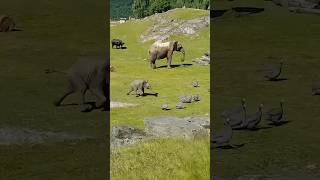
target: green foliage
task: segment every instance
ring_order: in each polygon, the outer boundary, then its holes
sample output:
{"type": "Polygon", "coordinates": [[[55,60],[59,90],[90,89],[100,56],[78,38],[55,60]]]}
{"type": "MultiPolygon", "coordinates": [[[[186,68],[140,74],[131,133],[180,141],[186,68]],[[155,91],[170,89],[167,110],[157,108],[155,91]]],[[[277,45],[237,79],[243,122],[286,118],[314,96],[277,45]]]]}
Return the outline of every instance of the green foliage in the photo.
{"type": "Polygon", "coordinates": [[[162,1],[156,0],[150,0],[150,7],[148,8],[149,10],[149,14],[159,13],[164,12],[170,9],[171,9],[171,5],[170,0],[160,0],[162,1]]]}
{"type": "Polygon", "coordinates": [[[128,17],[132,15],[132,6],[133,0],[120,0],[122,1],[115,0],[111,0],[110,3],[110,17],[113,19],[118,19],[122,17],[128,17]]]}
{"type": "Polygon", "coordinates": [[[180,8],[184,6],[188,8],[190,8],[207,9],[209,5],[209,0],[133,0],[133,4],[132,8],[133,16],[137,18],[141,18],[147,16],[157,13],[164,12],[170,9],[176,8],[180,8]]]}
{"type": "Polygon", "coordinates": [[[134,17],[140,18],[144,17],[148,15],[148,10],[147,8],[149,4],[149,0],[135,0],[133,1],[132,10],[134,17]]]}

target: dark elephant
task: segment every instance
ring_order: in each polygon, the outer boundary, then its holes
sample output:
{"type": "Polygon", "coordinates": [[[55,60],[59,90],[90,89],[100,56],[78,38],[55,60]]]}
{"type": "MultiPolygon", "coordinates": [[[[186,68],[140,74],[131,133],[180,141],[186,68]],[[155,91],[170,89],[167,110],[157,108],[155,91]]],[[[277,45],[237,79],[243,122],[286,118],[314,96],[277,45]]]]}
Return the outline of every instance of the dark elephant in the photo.
{"type": "Polygon", "coordinates": [[[68,86],[65,92],[59,99],[54,102],[54,105],[60,106],[63,100],[68,96],[76,92],[81,92],[81,111],[84,112],[88,111],[93,108],[85,102],[85,95],[88,89],[97,99],[96,108],[102,108],[105,110],[109,110],[109,75],[110,67],[109,63],[106,58],[100,57],[81,57],[70,69],[68,72],[68,86]]]}
{"type": "Polygon", "coordinates": [[[171,68],[172,58],[174,50],[175,51],[181,52],[183,54],[183,58],[180,60],[183,62],[185,58],[185,51],[181,43],[177,41],[165,42],[159,42],[157,41],[150,46],[149,51],[149,59],[150,65],[152,69],[155,69],[156,67],[155,63],[157,59],[162,59],[167,58],[167,67],[170,68],[171,68]]]}
{"type": "Polygon", "coordinates": [[[111,43],[112,43],[112,47],[113,49],[115,45],[117,49],[121,48],[121,50],[124,44],[125,44],[122,40],[118,39],[113,39],[111,43]]]}

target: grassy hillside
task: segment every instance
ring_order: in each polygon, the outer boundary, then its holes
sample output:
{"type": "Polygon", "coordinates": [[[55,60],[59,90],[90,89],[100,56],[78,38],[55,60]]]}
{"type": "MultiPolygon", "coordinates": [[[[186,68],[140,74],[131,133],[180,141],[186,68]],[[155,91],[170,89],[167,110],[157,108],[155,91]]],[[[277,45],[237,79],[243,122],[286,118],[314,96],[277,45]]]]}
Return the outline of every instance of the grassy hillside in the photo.
{"type": "MultiPolygon", "coordinates": [[[[221,128],[223,120],[218,116],[224,109],[238,103],[243,96],[247,99],[250,112],[256,111],[259,103],[263,102],[266,108],[279,106],[279,101],[284,98],[285,119],[292,122],[279,127],[250,132],[235,132],[232,143],[237,144],[246,143],[239,151],[229,150],[213,151],[215,175],[225,178],[234,178],[244,174],[281,175],[302,177],[307,174],[314,176],[319,174],[318,166],[320,162],[319,127],[319,97],[311,96],[311,85],[313,80],[319,80],[319,60],[320,54],[318,50],[320,23],[319,16],[307,14],[299,14],[291,13],[280,7],[274,6],[272,2],[266,1],[241,0],[232,2],[221,0],[214,2],[215,9],[227,9],[233,6],[250,6],[267,8],[263,13],[240,17],[235,17],[230,14],[214,21],[214,30],[215,38],[213,46],[215,51],[214,79],[215,87],[214,94],[216,118],[214,122],[215,129],[221,128]],[[283,56],[284,64],[283,77],[289,79],[285,81],[272,82],[264,81],[263,76],[258,70],[266,63],[277,63],[283,56]],[[312,168],[315,164],[316,168],[312,168]]],[[[268,126],[264,122],[263,127],[268,126]]]]}
{"type": "MultiPolygon", "coordinates": [[[[2,1],[0,8],[1,14],[9,14],[15,19],[17,26],[21,31],[6,33],[0,33],[0,61],[1,65],[0,70],[0,96],[1,102],[0,127],[14,127],[29,128],[42,131],[62,132],[93,136],[94,140],[88,140],[71,142],[67,141],[62,143],[22,146],[0,146],[0,169],[1,179],[104,179],[106,172],[106,119],[107,115],[105,112],[95,111],[91,113],[80,113],[77,106],[54,107],[52,103],[55,98],[59,97],[66,87],[66,76],[59,74],[44,75],[45,68],[64,70],[68,69],[74,62],[79,55],[97,55],[104,54],[105,50],[106,27],[105,23],[106,12],[104,8],[106,4],[102,1],[92,1],[88,0],[80,1],[66,1],[62,0],[50,1],[44,1],[34,0],[30,2],[14,0],[2,1]]],[[[66,103],[78,103],[78,97],[75,95],[66,100],[66,103]]]]}
{"type": "MultiPolygon", "coordinates": [[[[110,49],[111,59],[111,65],[115,67],[116,72],[111,73],[111,83],[110,85],[111,101],[118,101],[139,104],[139,106],[133,108],[111,109],[111,126],[120,125],[128,125],[143,129],[144,118],[152,116],[175,116],[182,117],[196,115],[204,116],[209,114],[209,93],[208,91],[210,79],[209,74],[209,68],[195,65],[189,66],[182,66],[171,69],[164,68],[150,69],[147,59],[148,53],[148,48],[152,42],[141,43],[139,38],[141,33],[147,29],[153,22],[147,21],[134,21],[114,26],[111,29],[111,38],[120,38],[126,43],[127,49],[120,50],[110,49]],[[129,85],[134,79],[146,79],[151,83],[153,90],[146,90],[146,92],[155,92],[159,93],[159,97],[149,96],[143,97],[127,96],[129,85]],[[180,95],[196,94],[200,94],[201,102],[191,104],[184,110],[177,110],[174,108],[179,99],[180,95]],[[191,87],[192,80],[200,80],[201,88],[196,89],[191,87]],[[168,111],[161,111],[160,106],[165,103],[174,109],[168,111]]],[[[132,179],[147,179],[153,175],[162,179],[208,179],[209,175],[209,145],[208,140],[203,140],[198,142],[178,140],[164,140],[160,141],[148,142],[128,149],[118,150],[117,155],[113,156],[111,165],[112,169],[112,179],[127,179],[123,177],[132,177],[132,179]],[[196,165],[191,168],[192,163],[196,165]],[[180,152],[171,154],[170,152],[180,152]],[[157,167],[153,164],[157,162],[157,167]]],[[[192,59],[202,56],[204,52],[209,51],[209,28],[206,28],[201,31],[200,36],[196,37],[179,36],[171,37],[171,40],[177,40],[181,42],[185,48],[186,52],[186,61],[183,63],[192,63],[192,59]]],[[[186,15],[195,17],[209,15],[207,11],[185,9],[176,11],[172,15],[176,18],[182,18],[186,15]]],[[[180,64],[180,53],[175,53],[173,60],[173,64],[180,64]]],[[[156,62],[158,67],[166,64],[166,60],[160,60],[156,62]]]]}

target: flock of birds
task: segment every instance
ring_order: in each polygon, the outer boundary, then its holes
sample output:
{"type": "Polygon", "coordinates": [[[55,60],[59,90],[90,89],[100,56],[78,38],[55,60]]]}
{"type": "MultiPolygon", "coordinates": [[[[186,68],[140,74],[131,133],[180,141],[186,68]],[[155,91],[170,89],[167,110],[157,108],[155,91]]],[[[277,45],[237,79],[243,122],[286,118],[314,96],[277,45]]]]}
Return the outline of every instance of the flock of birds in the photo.
{"type": "MultiPolygon", "coordinates": [[[[200,101],[200,97],[199,94],[194,94],[196,95],[187,95],[181,96],[179,97],[179,101],[176,105],[176,109],[185,109],[185,108],[184,104],[186,103],[190,103],[200,101]]],[[[165,111],[172,110],[170,109],[168,104],[162,104],[160,108],[165,111]]],[[[196,88],[200,87],[200,85],[199,81],[193,81],[192,84],[192,86],[196,88]]]]}
{"type": "MultiPolygon", "coordinates": [[[[234,130],[254,130],[259,128],[259,124],[263,121],[262,120],[264,116],[264,120],[268,121],[270,125],[276,126],[281,125],[286,121],[283,120],[284,115],[284,111],[283,106],[284,102],[282,99],[280,102],[280,106],[276,108],[273,108],[263,111],[263,104],[259,104],[257,112],[250,114],[247,113],[246,99],[243,98],[241,101],[241,106],[235,107],[224,111],[221,115],[222,118],[224,118],[224,128],[220,131],[216,132],[214,131],[211,137],[211,143],[213,148],[221,147],[230,146],[230,142],[232,138],[234,130]]],[[[277,81],[282,71],[283,63],[282,61],[278,64],[270,64],[265,66],[264,71],[264,78],[270,81],[277,81]]],[[[314,87],[314,89],[320,93],[320,85],[319,88],[314,87]]]]}

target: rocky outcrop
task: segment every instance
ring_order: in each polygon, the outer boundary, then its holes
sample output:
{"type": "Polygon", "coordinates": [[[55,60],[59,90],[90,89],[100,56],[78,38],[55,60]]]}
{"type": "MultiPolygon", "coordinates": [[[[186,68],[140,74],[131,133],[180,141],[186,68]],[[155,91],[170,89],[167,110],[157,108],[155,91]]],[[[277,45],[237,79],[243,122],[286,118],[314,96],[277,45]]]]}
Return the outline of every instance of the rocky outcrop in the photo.
{"type": "Polygon", "coordinates": [[[288,8],[289,11],[299,13],[307,13],[316,14],[320,14],[320,0],[273,0],[273,2],[277,5],[287,8],[288,8]]]}
{"type": "Polygon", "coordinates": [[[62,142],[68,140],[78,140],[91,138],[88,136],[72,135],[72,134],[61,132],[54,132],[40,131],[24,128],[18,128],[6,127],[0,129],[0,145],[16,145],[35,144],[39,144],[57,142],[62,142]]]}
{"type": "Polygon", "coordinates": [[[204,137],[209,135],[209,131],[210,125],[209,118],[191,117],[186,118],[166,117],[155,117],[151,118],[147,118],[145,121],[145,130],[146,134],[155,137],[166,137],[164,138],[173,137],[178,138],[195,139],[200,137],[204,137]]]}
{"type": "Polygon", "coordinates": [[[152,15],[154,16],[147,17],[143,20],[149,20],[154,22],[154,24],[148,29],[143,33],[141,34],[140,38],[142,42],[146,42],[152,40],[158,41],[162,41],[168,39],[170,36],[175,35],[198,35],[198,32],[202,29],[206,27],[209,27],[210,23],[210,19],[209,15],[207,16],[197,18],[189,20],[174,19],[170,19],[166,14],[175,10],[172,10],[165,13],[158,14],[152,15]]]}
{"type": "Polygon", "coordinates": [[[210,65],[210,54],[208,53],[203,53],[205,54],[201,57],[194,60],[192,61],[199,65],[204,65],[205,66],[210,65]]]}
{"type": "Polygon", "coordinates": [[[141,141],[147,138],[144,132],[138,129],[132,127],[126,126],[116,126],[112,128],[110,139],[111,145],[111,147],[115,147],[131,145],[141,141]]]}
{"type": "Polygon", "coordinates": [[[133,127],[127,126],[114,126],[111,131],[111,140],[110,140],[112,148],[126,146],[135,144],[146,140],[162,138],[174,138],[195,139],[204,137],[208,137],[210,134],[210,123],[208,117],[188,117],[184,118],[170,117],[152,117],[145,119],[145,129],[143,130],[137,129],[133,127]]]}

